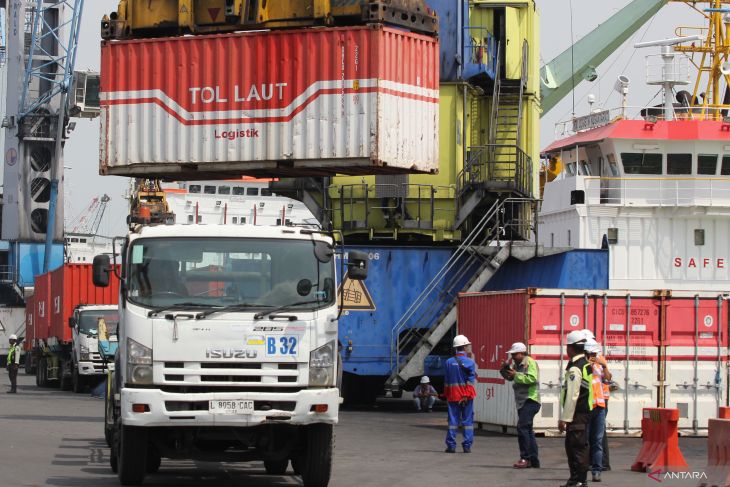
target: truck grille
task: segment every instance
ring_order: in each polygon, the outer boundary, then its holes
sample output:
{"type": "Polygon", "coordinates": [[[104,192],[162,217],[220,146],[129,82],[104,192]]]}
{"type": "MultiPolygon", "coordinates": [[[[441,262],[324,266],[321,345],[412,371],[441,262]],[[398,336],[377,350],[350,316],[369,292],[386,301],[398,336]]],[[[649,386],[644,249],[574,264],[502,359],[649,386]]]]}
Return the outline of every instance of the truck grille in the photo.
{"type": "Polygon", "coordinates": [[[230,386],[245,385],[274,387],[283,384],[295,385],[306,381],[301,376],[304,372],[305,364],[291,363],[238,362],[232,361],[225,362],[165,362],[156,364],[156,377],[162,377],[163,384],[192,386],[196,385],[207,386],[230,386]]]}

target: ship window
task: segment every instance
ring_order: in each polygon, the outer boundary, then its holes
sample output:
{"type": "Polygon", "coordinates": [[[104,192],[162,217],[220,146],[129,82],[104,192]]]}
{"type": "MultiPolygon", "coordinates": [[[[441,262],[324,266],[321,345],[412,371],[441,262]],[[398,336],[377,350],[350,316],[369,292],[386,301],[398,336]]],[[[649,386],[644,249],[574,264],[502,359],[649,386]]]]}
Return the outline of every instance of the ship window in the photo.
{"type": "Polygon", "coordinates": [[[721,175],[730,175],[730,155],[724,155],[722,159],[721,175]]]}
{"type": "Polygon", "coordinates": [[[189,193],[196,193],[196,194],[201,192],[201,186],[199,185],[190,185],[189,188],[189,193]]]}
{"type": "Polygon", "coordinates": [[[207,194],[216,194],[216,187],[214,186],[207,186],[207,184],[204,188],[204,193],[207,194]]]}
{"type": "Polygon", "coordinates": [[[617,178],[620,174],[619,170],[615,157],[613,153],[608,153],[607,157],[609,164],[609,168],[612,176],[617,178]]]}
{"type": "Polygon", "coordinates": [[[623,164],[625,174],[662,174],[662,154],[642,153],[621,153],[621,157],[623,164]]]}
{"type": "Polygon", "coordinates": [[[233,195],[241,196],[246,194],[245,193],[246,188],[244,187],[233,187],[233,195]]]}
{"type": "Polygon", "coordinates": [[[585,176],[589,176],[591,175],[591,171],[590,166],[588,162],[583,160],[584,161],[580,161],[579,166],[579,174],[585,176]]]}
{"type": "Polygon", "coordinates": [[[261,188],[261,196],[272,196],[272,193],[270,189],[266,188],[261,188]]]}
{"type": "Polygon", "coordinates": [[[188,223],[192,224],[193,222],[194,217],[191,213],[191,215],[188,215],[188,223]]]}
{"type": "Polygon", "coordinates": [[[718,154],[698,154],[698,175],[716,175],[718,154]]]}
{"type": "Polygon", "coordinates": [[[201,223],[202,221],[202,215],[198,215],[197,218],[197,223],[201,223]]]}
{"type": "Polygon", "coordinates": [[[232,217],[232,224],[237,224],[238,222],[238,221],[237,217],[232,217]]]}
{"type": "Polygon", "coordinates": [[[569,176],[575,176],[576,172],[576,167],[575,163],[568,163],[566,166],[566,172],[568,175],[569,176]]]}
{"type": "Polygon", "coordinates": [[[246,194],[249,196],[257,196],[259,193],[259,188],[255,188],[249,187],[248,189],[247,187],[246,194]]]}
{"type": "Polygon", "coordinates": [[[245,217],[241,217],[240,220],[240,224],[244,224],[246,223],[246,219],[245,217]]]}
{"type": "Polygon", "coordinates": [[[683,175],[692,174],[692,154],[667,154],[667,174],[672,175],[683,175]]]}
{"type": "Polygon", "coordinates": [[[229,186],[222,186],[218,187],[218,194],[225,195],[230,195],[231,191],[231,187],[229,186]]]}

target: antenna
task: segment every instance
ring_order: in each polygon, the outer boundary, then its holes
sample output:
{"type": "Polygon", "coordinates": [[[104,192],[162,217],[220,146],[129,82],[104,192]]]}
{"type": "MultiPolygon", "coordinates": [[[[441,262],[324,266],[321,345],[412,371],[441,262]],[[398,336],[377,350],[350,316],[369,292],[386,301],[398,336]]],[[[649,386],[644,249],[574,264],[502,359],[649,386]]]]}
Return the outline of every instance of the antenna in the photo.
{"type": "Polygon", "coordinates": [[[700,35],[670,38],[661,40],[649,41],[635,44],[634,48],[661,47],[661,56],[663,63],[661,70],[661,75],[655,79],[650,77],[650,57],[647,55],[647,84],[662,85],[664,93],[664,116],[665,120],[672,120],[674,111],[672,94],[674,85],[684,85],[689,83],[688,76],[682,79],[681,72],[682,70],[676,61],[676,54],[674,46],[687,42],[704,40],[700,35]]]}

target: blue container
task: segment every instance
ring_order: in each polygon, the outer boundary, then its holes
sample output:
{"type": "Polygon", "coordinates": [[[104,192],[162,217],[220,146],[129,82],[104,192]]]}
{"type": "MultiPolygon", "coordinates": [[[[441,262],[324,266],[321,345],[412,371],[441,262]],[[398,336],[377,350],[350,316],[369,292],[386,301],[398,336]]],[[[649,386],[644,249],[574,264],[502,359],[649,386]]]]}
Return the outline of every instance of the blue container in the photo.
{"type": "MultiPolygon", "coordinates": [[[[454,248],[398,247],[348,247],[348,250],[359,250],[369,254],[368,278],[364,282],[364,292],[359,283],[345,282],[345,304],[360,308],[343,311],[339,324],[339,339],[342,346],[343,371],[362,376],[389,376],[392,370],[391,351],[391,332],[404,314],[452,255],[454,248]]],[[[442,376],[442,356],[429,356],[425,363],[427,375],[442,376]]]]}
{"type": "Polygon", "coordinates": [[[469,13],[469,2],[465,0],[429,0],[428,5],[438,13],[440,30],[439,36],[440,44],[440,81],[470,81],[474,82],[494,80],[496,76],[497,48],[497,40],[488,26],[479,26],[471,25],[469,13]]]}
{"type": "Polygon", "coordinates": [[[490,291],[509,290],[529,288],[584,289],[608,289],[608,250],[588,250],[580,249],[524,261],[509,259],[489,281],[483,291],[490,291]]]}
{"type": "MultiPolygon", "coordinates": [[[[45,247],[45,243],[27,243],[11,242],[9,246],[8,260],[9,264],[17,273],[17,283],[20,287],[33,286],[35,276],[43,274],[45,247]]],[[[63,265],[64,259],[64,244],[53,244],[49,269],[49,271],[53,270],[63,265]]]]}

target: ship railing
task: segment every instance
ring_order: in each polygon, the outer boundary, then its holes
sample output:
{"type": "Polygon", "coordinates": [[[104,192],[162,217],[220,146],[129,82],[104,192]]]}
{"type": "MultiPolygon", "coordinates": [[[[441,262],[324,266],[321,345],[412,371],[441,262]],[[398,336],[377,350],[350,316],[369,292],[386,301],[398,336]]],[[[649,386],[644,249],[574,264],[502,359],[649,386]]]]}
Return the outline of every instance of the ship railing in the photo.
{"type": "Polygon", "coordinates": [[[453,185],[437,185],[413,183],[394,184],[390,183],[356,183],[336,186],[338,200],[332,209],[343,230],[370,229],[381,216],[389,226],[412,229],[433,230],[435,221],[442,220],[452,221],[456,211],[455,205],[439,205],[438,202],[455,201],[456,189],[453,185]]]}
{"type": "Polygon", "coordinates": [[[599,204],[604,205],[661,207],[690,206],[721,206],[730,207],[730,175],[726,177],[673,177],[669,176],[647,177],[578,177],[577,186],[581,186],[579,182],[582,178],[586,204],[599,204]]]}
{"type": "MultiPolygon", "coordinates": [[[[554,129],[554,138],[559,139],[606,125],[618,120],[642,120],[648,124],[652,124],[665,119],[664,106],[623,106],[601,109],[595,109],[583,116],[579,116],[557,122],[554,129]]],[[[730,128],[730,105],[711,105],[711,104],[691,106],[675,103],[673,116],[675,120],[714,121],[721,121],[730,128]]]]}
{"type": "Polygon", "coordinates": [[[685,56],[676,56],[669,64],[660,53],[645,56],[646,63],[645,68],[646,83],[650,85],[662,84],[668,82],[676,84],[685,85],[690,84],[691,78],[689,63],[689,58],[685,56]]]}

